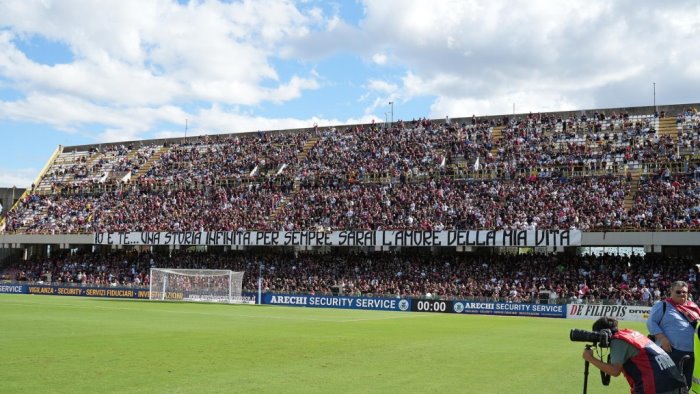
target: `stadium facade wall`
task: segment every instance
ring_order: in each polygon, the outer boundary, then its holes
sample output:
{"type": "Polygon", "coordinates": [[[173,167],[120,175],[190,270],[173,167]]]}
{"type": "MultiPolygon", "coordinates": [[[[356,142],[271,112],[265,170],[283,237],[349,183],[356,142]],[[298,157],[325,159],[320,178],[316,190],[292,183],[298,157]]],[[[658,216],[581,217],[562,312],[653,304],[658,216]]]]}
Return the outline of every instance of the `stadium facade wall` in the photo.
{"type": "Polygon", "coordinates": [[[0,205],[2,206],[2,210],[0,210],[0,217],[4,216],[25,191],[24,188],[11,187],[7,188],[0,188],[0,205]]]}

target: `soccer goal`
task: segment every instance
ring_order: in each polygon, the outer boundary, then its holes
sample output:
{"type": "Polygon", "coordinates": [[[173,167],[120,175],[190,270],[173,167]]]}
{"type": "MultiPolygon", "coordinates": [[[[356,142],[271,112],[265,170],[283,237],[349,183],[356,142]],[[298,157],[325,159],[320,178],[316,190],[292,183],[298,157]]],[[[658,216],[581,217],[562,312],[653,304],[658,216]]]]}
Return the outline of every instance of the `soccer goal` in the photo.
{"type": "Polygon", "coordinates": [[[150,276],[150,299],[165,301],[186,301],[232,303],[251,303],[248,299],[242,296],[242,284],[244,272],[239,272],[228,270],[184,269],[152,268],[150,276]]]}

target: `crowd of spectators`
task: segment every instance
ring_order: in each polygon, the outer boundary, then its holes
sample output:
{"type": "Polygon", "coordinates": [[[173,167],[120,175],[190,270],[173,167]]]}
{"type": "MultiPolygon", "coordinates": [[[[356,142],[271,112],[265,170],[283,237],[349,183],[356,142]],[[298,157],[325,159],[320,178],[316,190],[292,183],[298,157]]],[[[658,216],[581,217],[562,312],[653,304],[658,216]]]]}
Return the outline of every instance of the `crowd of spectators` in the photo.
{"type": "Polygon", "coordinates": [[[309,153],[301,173],[301,177],[333,177],[338,175],[353,179],[361,179],[408,174],[416,176],[439,172],[446,165],[447,159],[446,153],[449,148],[458,144],[461,136],[457,129],[434,124],[430,121],[423,119],[406,123],[399,121],[395,127],[384,129],[377,124],[366,127],[359,126],[342,129],[334,127],[324,131],[320,140],[309,153]]]}
{"type": "Polygon", "coordinates": [[[84,195],[29,195],[19,204],[19,208],[9,215],[6,225],[9,231],[22,228],[25,233],[72,233],[150,231],[212,231],[261,230],[269,229],[268,219],[279,204],[284,194],[288,192],[289,185],[268,182],[264,183],[244,183],[232,188],[217,187],[170,190],[123,190],[107,193],[84,195]]]}
{"type": "Polygon", "coordinates": [[[680,146],[696,151],[700,116],[689,108],[676,118],[677,138],[657,130],[664,113],[644,116],[597,112],[564,118],[544,113],[486,120],[474,117],[465,121],[419,119],[387,125],[377,124],[339,128],[315,128],[305,131],[198,137],[164,145],[110,146],[74,156],[74,161],[57,161],[40,184],[51,183],[50,191],[39,188],[23,198],[7,218],[6,231],[33,233],[67,233],[112,231],[378,229],[532,229],[536,228],[596,230],[637,229],[698,229],[698,163],[681,153],[680,146]],[[649,175],[638,188],[632,188],[632,170],[649,175]],[[459,177],[465,167],[489,176],[459,177]],[[578,168],[578,174],[560,171],[562,167],[578,168]],[[633,205],[625,209],[625,198],[633,205]]]}
{"type": "Polygon", "coordinates": [[[700,154],[700,115],[696,109],[692,108],[688,108],[682,113],[678,114],[676,121],[678,132],[678,145],[683,154],[694,157],[700,154]]]}
{"type": "MultiPolygon", "coordinates": [[[[305,183],[292,192],[290,183],[244,183],[232,188],[216,187],[173,190],[130,190],[88,195],[28,195],[7,218],[7,229],[33,233],[73,233],[151,231],[320,230],[325,231],[351,229],[383,230],[404,229],[436,230],[469,229],[516,229],[523,230],[546,229],[619,229],[629,220],[622,204],[630,185],[624,177],[601,176],[569,179],[528,177],[505,182],[496,181],[456,181],[446,177],[414,183],[402,182],[389,184],[333,183],[329,180],[305,183]]],[[[688,197],[679,208],[695,202],[689,189],[688,197]]],[[[689,222],[686,226],[696,226],[696,222],[689,222]]]]}
{"type": "Polygon", "coordinates": [[[429,297],[519,302],[536,302],[545,293],[553,302],[638,304],[647,305],[668,296],[668,285],[676,280],[688,281],[696,299],[698,294],[695,290],[696,276],[691,259],[672,258],[654,254],[625,256],[601,255],[571,255],[445,254],[435,255],[408,251],[392,253],[382,252],[367,253],[350,251],[330,254],[274,251],[236,251],[216,253],[173,251],[170,255],[131,251],[96,253],[57,254],[48,258],[33,258],[9,270],[10,279],[35,283],[50,283],[84,285],[148,286],[150,268],[227,269],[244,272],[244,291],[257,291],[258,276],[262,275],[263,292],[322,294],[339,293],[358,296],[401,297],[429,297]]]}
{"type": "Polygon", "coordinates": [[[498,169],[507,173],[541,167],[581,166],[590,169],[616,170],[645,162],[678,160],[677,152],[672,136],[658,133],[658,118],[653,116],[636,117],[614,114],[608,117],[601,113],[596,113],[590,118],[584,115],[579,118],[562,119],[540,114],[532,114],[522,119],[512,118],[502,131],[502,138],[498,140],[496,146],[497,154],[488,157],[484,164],[487,168],[498,169]]]}
{"type": "Polygon", "coordinates": [[[121,145],[107,146],[100,148],[93,148],[86,152],[74,151],[67,152],[59,156],[44,176],[39,184],[39,189],[45,189],[55,193],[67,188],[82,187],[114,180],[118,181],[128,174],[136,174],[140,168],[148,162],[157,150],[157,146],[149,144],[145,146],[121,145]]]}
{"type": "Polygon", "coordinates": [[[145,179],[175,181],[185,179],[197,179],[212,180],[218,178],[239,178],[251,175],[275,175],[281,171],[296,172],[297,157],[302,150],[307,139],[312,136],[308,133],[258,133],[254,135],[238,136],[206,136],[196,143],[190,143],[173,146],[162,154],[159,161],[145,174],[145,179]]]}
{"type": "Polygon", "coordinates": [[[336,230],[349,229],[387,230],[398,229],[442,230],[449,229],[509,229],[532,230],[541,228],[552,229],[577,229],[586,230],[598,228],[619,229],[627,218],[622,205],[629,186],[624,178],[606,176],[567,179],[545,178],[521,178],[508,182],[491,181],[459,182],[446,178],[429,180],[418,183],[374,184],[342,184],[314,183],[299,189],[276,217],[277,221],[275,227],[287,230],[312,229],[336,230]]]}
{"type": "Polygon", "coordinates": [[[700,179],[689,175],[680,175],[674,176],[662,175],[660,176],[647,178],[639,185],[639,192],[636,197],[635,203],[630,210],[625,225],[641,229],[673,229],[700,228],[700,179]]]}

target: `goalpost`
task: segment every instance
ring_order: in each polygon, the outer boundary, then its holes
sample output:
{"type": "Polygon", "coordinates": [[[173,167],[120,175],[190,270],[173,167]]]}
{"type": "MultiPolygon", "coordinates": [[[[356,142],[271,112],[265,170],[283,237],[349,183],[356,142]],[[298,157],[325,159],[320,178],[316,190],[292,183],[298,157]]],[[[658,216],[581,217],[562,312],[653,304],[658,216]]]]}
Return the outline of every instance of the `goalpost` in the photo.
{"type": "Polygon", "coordinates": [[[244,272],[240,272],[228,270],[188,269],[151,268],[150,279],[150,300],[171,301],[187,301],[233,303],[251,303],[250,299],[242,296],[242,284],[244,272]]]}

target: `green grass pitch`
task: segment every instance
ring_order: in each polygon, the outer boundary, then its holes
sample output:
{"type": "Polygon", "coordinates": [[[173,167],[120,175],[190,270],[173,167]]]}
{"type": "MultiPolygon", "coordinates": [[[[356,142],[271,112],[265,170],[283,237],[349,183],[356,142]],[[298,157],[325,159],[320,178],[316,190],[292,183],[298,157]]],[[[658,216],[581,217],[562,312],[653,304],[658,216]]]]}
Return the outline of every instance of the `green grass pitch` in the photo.
{"type": "MultiPolygon", "coordinates": [[[[584,364],[580,356],[585,343],[569,341],[570,328],[589,329],[593,321],[521,317],[476,316],[448,314],[390,312],[242,305],[175,303],[52,296],[0,295],[0,392],[9,393],[98,393],[330,393],[582,393],[584,364]]],[[[602,386],[598,370],[591,366],[587,393],[629,393],[625,377],[613,378],[610,386],[602,386]]],[[[642,323],[621,322],[621,326],[644,330],[642,323]]]]}

